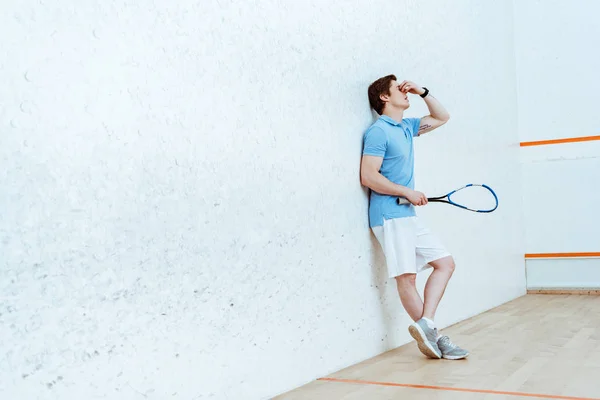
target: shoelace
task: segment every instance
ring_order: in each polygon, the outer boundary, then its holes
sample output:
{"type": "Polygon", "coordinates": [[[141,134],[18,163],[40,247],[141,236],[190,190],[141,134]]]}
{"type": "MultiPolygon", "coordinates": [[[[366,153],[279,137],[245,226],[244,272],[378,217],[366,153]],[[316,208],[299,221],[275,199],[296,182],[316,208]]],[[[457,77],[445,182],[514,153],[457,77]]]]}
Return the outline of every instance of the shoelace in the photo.
{"type": "Polygon", "coordinates": [[[453,343],[450,340],[448,336],[443,336],[437,341],[439,342],[443,342],[441,343],[453,349],[457,348],[457,346],[453,343]]]}

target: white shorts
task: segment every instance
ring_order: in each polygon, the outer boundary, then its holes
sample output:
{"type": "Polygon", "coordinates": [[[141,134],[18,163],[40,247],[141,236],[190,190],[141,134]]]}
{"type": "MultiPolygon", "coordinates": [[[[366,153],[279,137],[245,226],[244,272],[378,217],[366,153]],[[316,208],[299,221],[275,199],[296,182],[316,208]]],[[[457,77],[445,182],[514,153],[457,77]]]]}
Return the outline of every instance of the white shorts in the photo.
{"type": "Polygon", "coordinates": [[[428,263],[451,255],[445,248],[439,239],[426,228],[416,216],[411,217],[397,218],[384,220],[384,226],[376,226],[371,228],[373,232],[380,244],[385,255],[388,273],[389,278],[393,278],[400,275],[408,273],[417,273],[431,267],[428,263]]]}

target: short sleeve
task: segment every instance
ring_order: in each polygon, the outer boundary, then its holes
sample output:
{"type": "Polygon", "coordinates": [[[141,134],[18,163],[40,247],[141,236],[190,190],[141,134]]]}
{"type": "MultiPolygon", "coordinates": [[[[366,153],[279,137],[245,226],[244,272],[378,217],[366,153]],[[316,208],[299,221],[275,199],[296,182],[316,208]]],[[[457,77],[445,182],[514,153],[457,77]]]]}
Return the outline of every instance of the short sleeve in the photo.
{"type": "Polygon", "coordinates": [[[404,120],[408,123],[409,130],[410,129],[412,133],[413,138],[414,137],[419,136],[419,130],[420,126],[421,118],[408,118],[404,120]]]}
{"type": "Polygon", "coordinates": [[[377,127],[372,127],[366,132],[364,136],[364,140],[363,155],[370,155],[375,156],[384,157],[387,147],[387,135],[381,128],[377,127]]]}

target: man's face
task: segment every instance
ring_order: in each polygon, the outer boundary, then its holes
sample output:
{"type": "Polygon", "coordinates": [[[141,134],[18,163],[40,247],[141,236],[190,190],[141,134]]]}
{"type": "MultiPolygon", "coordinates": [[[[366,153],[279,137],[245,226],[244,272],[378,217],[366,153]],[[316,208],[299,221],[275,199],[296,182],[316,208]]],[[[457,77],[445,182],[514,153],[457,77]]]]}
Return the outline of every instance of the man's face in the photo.
{"type": "Polygon", "coordinates": [[[395,108],[408,109],[410,106],[408,95],[400,90],[400,84],[396,81],[392,81],[389,90],[391,95],[387,96],[389,105],[395,108]]]}

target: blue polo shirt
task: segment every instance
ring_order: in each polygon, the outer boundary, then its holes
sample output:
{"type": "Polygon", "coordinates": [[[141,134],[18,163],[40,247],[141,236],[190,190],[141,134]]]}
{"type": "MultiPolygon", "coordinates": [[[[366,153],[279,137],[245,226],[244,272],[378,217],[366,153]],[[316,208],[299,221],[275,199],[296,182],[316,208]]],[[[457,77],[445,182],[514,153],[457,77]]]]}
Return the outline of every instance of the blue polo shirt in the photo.
{"type": "MultiPolygon", "coordinates": [[[[367,129],[363,138],[363,155],[383,157],[380,173],[389,180],[394,183],[414,189],[414,161],[413,140],[418,134],[420,123],[420,118],[406,118],[398,122],[387,116],[383,115],[367,129]]],[[[383,225],[384,219],[388,219],[415,216],[415,208],[412,204],[402,205],[397,204],[397,196],[384,195],[371,190],[369,209],[369,223],[371,227],[383,225]]]]}

